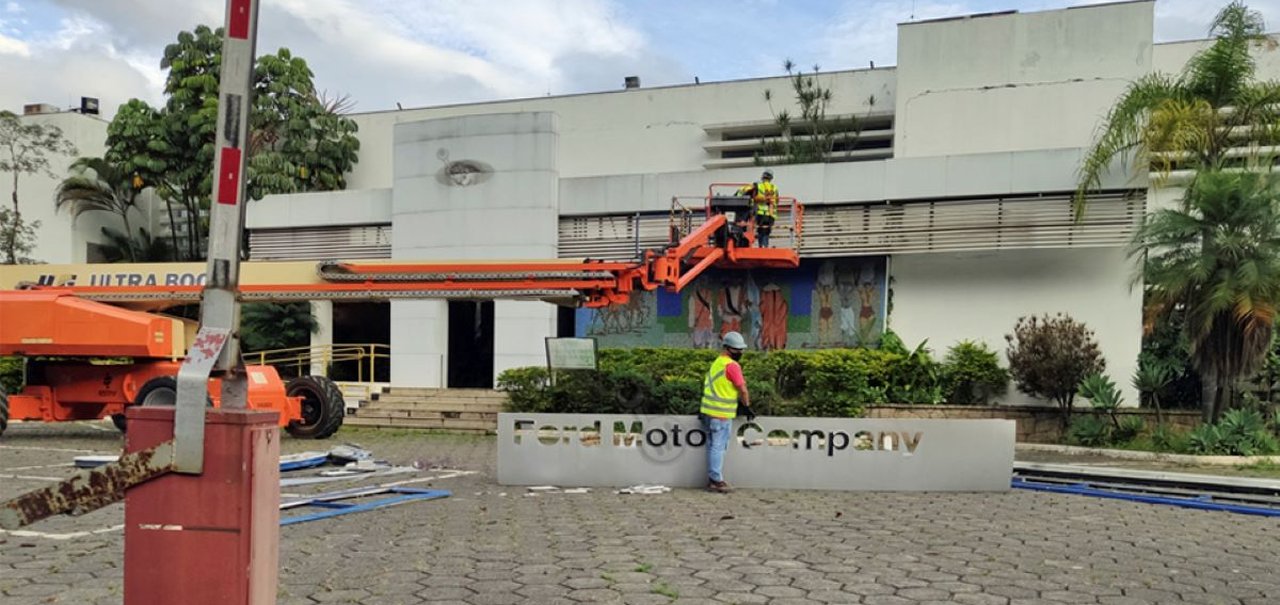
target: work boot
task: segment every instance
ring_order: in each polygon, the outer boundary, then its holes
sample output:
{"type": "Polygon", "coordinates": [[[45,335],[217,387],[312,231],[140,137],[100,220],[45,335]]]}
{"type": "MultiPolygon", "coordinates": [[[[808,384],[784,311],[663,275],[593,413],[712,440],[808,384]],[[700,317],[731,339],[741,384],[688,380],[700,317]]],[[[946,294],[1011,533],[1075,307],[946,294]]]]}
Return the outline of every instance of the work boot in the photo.
{"type": "Polygon", "coordinates": [[[728,493],[733,490],[728,483],[724,481],[711,481],[708,485],[708,490],[711,491],[721,493],[728,493]]]}

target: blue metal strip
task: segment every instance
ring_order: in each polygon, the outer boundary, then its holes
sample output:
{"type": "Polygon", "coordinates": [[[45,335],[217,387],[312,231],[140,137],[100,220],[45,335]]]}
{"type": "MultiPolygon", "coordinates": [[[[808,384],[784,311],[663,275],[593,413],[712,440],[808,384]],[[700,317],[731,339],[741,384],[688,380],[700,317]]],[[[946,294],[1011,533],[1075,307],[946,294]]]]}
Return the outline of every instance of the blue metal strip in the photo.
{"type": "Polygon", "coordinates": [[[398,494],[396,496],[359,504],[352,504],[348,505],[334,502],[314,502],[307,505],[332,509],[327,511],[304,515],[282,518],[279,525],[283,526],[317,520],[352,513],[364,512],[417,500],[429,500],[451,496],[451,492],[444,490],[431,490],[410,488],[394,487],[386,489],[388,493],[398,494]]]}
{"type": "Polygon", "coordinates": [[[1022,477],[1013,478],[1011,486],[1020,489],[1090,496],[1153,504],[1171,505],[1202,510],[1210,510],[1271,517],[1280,516],[1280,509],[1212,502],[1211,496],[1203,495],[1193,498],[1184,498],[1121,493],[1089,487],[1085,484],[1067,485],[1039,483],[1028,481],[1022,477]]]}

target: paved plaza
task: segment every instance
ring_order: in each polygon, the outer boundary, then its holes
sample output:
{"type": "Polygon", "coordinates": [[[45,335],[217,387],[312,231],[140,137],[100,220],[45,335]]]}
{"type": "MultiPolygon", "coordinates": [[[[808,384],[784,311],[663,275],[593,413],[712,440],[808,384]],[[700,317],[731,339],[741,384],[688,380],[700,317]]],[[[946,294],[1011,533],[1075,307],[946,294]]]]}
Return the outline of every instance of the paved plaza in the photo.
{"type": "MultiPolygon", "coordinates": [[[[1179,603],[1263,605],[1280,602],[1280,525],[1273,519],[1018,490],[988,494],[855,493],[742,490],[727,496],[689,489],[650,495],[625,495],[601,488],[584,494],[553,493],[528,496],[525,488],[497,486],[495,438],[345,429],[331,442],[284,440],[285,452],[325,449],[340,442],[355,442],[390,462],[423,466],[423,471],[384,479],[450,490],[452,497],[282,527],[279,604],[344,603],[370,605],[441,603],[488,605],[515,603],[810,603],[1023,605],[1065,603],[1124,605],[1179,603]]],[[[82,516],[51,519],[16,533],[0,533],[0,603],[6,605],[122,603],[122,504],[82,516]]],[[[16,424],[0,439],[0,500],[12,497],[72,472],[70,460],[81,452],[117,453],[122,438],[98,422],[56,425],[16,424]]],[[[341,489],[366,482],[285,488],[288,493],[341,489]]],[[[750,469],[730,468],[728,480],[750,469]]]]}

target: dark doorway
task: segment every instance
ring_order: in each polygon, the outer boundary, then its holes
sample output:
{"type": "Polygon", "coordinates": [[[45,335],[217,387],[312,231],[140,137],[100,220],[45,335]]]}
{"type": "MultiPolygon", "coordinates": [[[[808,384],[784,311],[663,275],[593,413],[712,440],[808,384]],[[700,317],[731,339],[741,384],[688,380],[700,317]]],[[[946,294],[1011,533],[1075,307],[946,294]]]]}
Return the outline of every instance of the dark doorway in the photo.
{"type": "Polygon", "coordinates": [[[452,388],[493,388],[494,346],[494,303],[490,301],[451,301],[448,305],[448,386],[452,388]]]}
{"type": "Polygon", "coordinates": [[[390,302],[334,302],[333,307],[333,341],[335,349],[342,351],[342,359],[334,362],[330,375],[334,380],[390,382],[390,302]],[[352,358],[355,348],[346,345],[386,345],[372,348],[375,356],[371,363],[367,357],[352,358]]]}
{"type": "Polygon", "coordinates": [[[576,313],[577,309],[574,307],[558,306],[557,309],[557,337],[576,337],[576,313]]]}

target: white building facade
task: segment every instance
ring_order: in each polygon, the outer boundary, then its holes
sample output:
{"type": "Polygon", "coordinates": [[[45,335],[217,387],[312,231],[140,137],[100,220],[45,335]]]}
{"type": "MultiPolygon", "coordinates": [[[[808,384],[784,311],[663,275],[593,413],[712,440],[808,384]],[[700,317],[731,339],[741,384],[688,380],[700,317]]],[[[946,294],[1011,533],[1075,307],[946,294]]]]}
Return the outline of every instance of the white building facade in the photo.
{"type": "MultiPolygon", "coordinates": [[[[829,163],[770,165],[782,194],[806,205],[799,249],[803,266],[793,275],[708,276],[680,294],[653,293],[626,309],[568,314],[547,303],[396,301],[370,322],[389,322],[392,384],[407,386],[486,386],[506,368],[545,364],[544,338],[559,335],[597,336],[605,346],[718,346],[718,335],[732,326],[760,346],[800,349],[869,343],[887,326],[912,347],[924,340],[937,357],[962,340],[982,341],[1003,355],[1007,335],[1022,316],[1067,313],[1095,331],[1110,374],[1133,405],[1138,398],[1129,386],[1141,345],[1141,294],[1125,247],[1148,204],[1147,174],[1113,169],[1077,224],[1070,205],[1080,162],[1106,112],[1130,82],[1154,71],[1176,72],[1203,42],[1153,44],[1153,1],[1140,1],[1031,13],[1006,13],[900,24],[896,67],[819,74],[834,97],[827,113],[859,120],[857,140],[829,163]]],[[[411,260],[631,258],[638,248],[665,244],[672,200],[704,196],[712,183],[754,182],[763,168],[752,160],[762,138],[779,135],[772,112],[794,104],[786,77],[749,80],[355,114],[362,149],[345,191],[271,196],[249,207],[250,253],[254,260],[388,258],[411,260]]],[[[317,342],[342,341],[334,332],[334,303],[314,303],[323,326],[317,342]]],[[[1259,55],[1260,77],[1280,75],[1279,54],[1268,50],[1259,55]]],[[[1011,388],[1005,403],[1032,401],[1011,388]]],[[[791,245],[790,235],[774,234],[776,245],[791,245]]]]}

